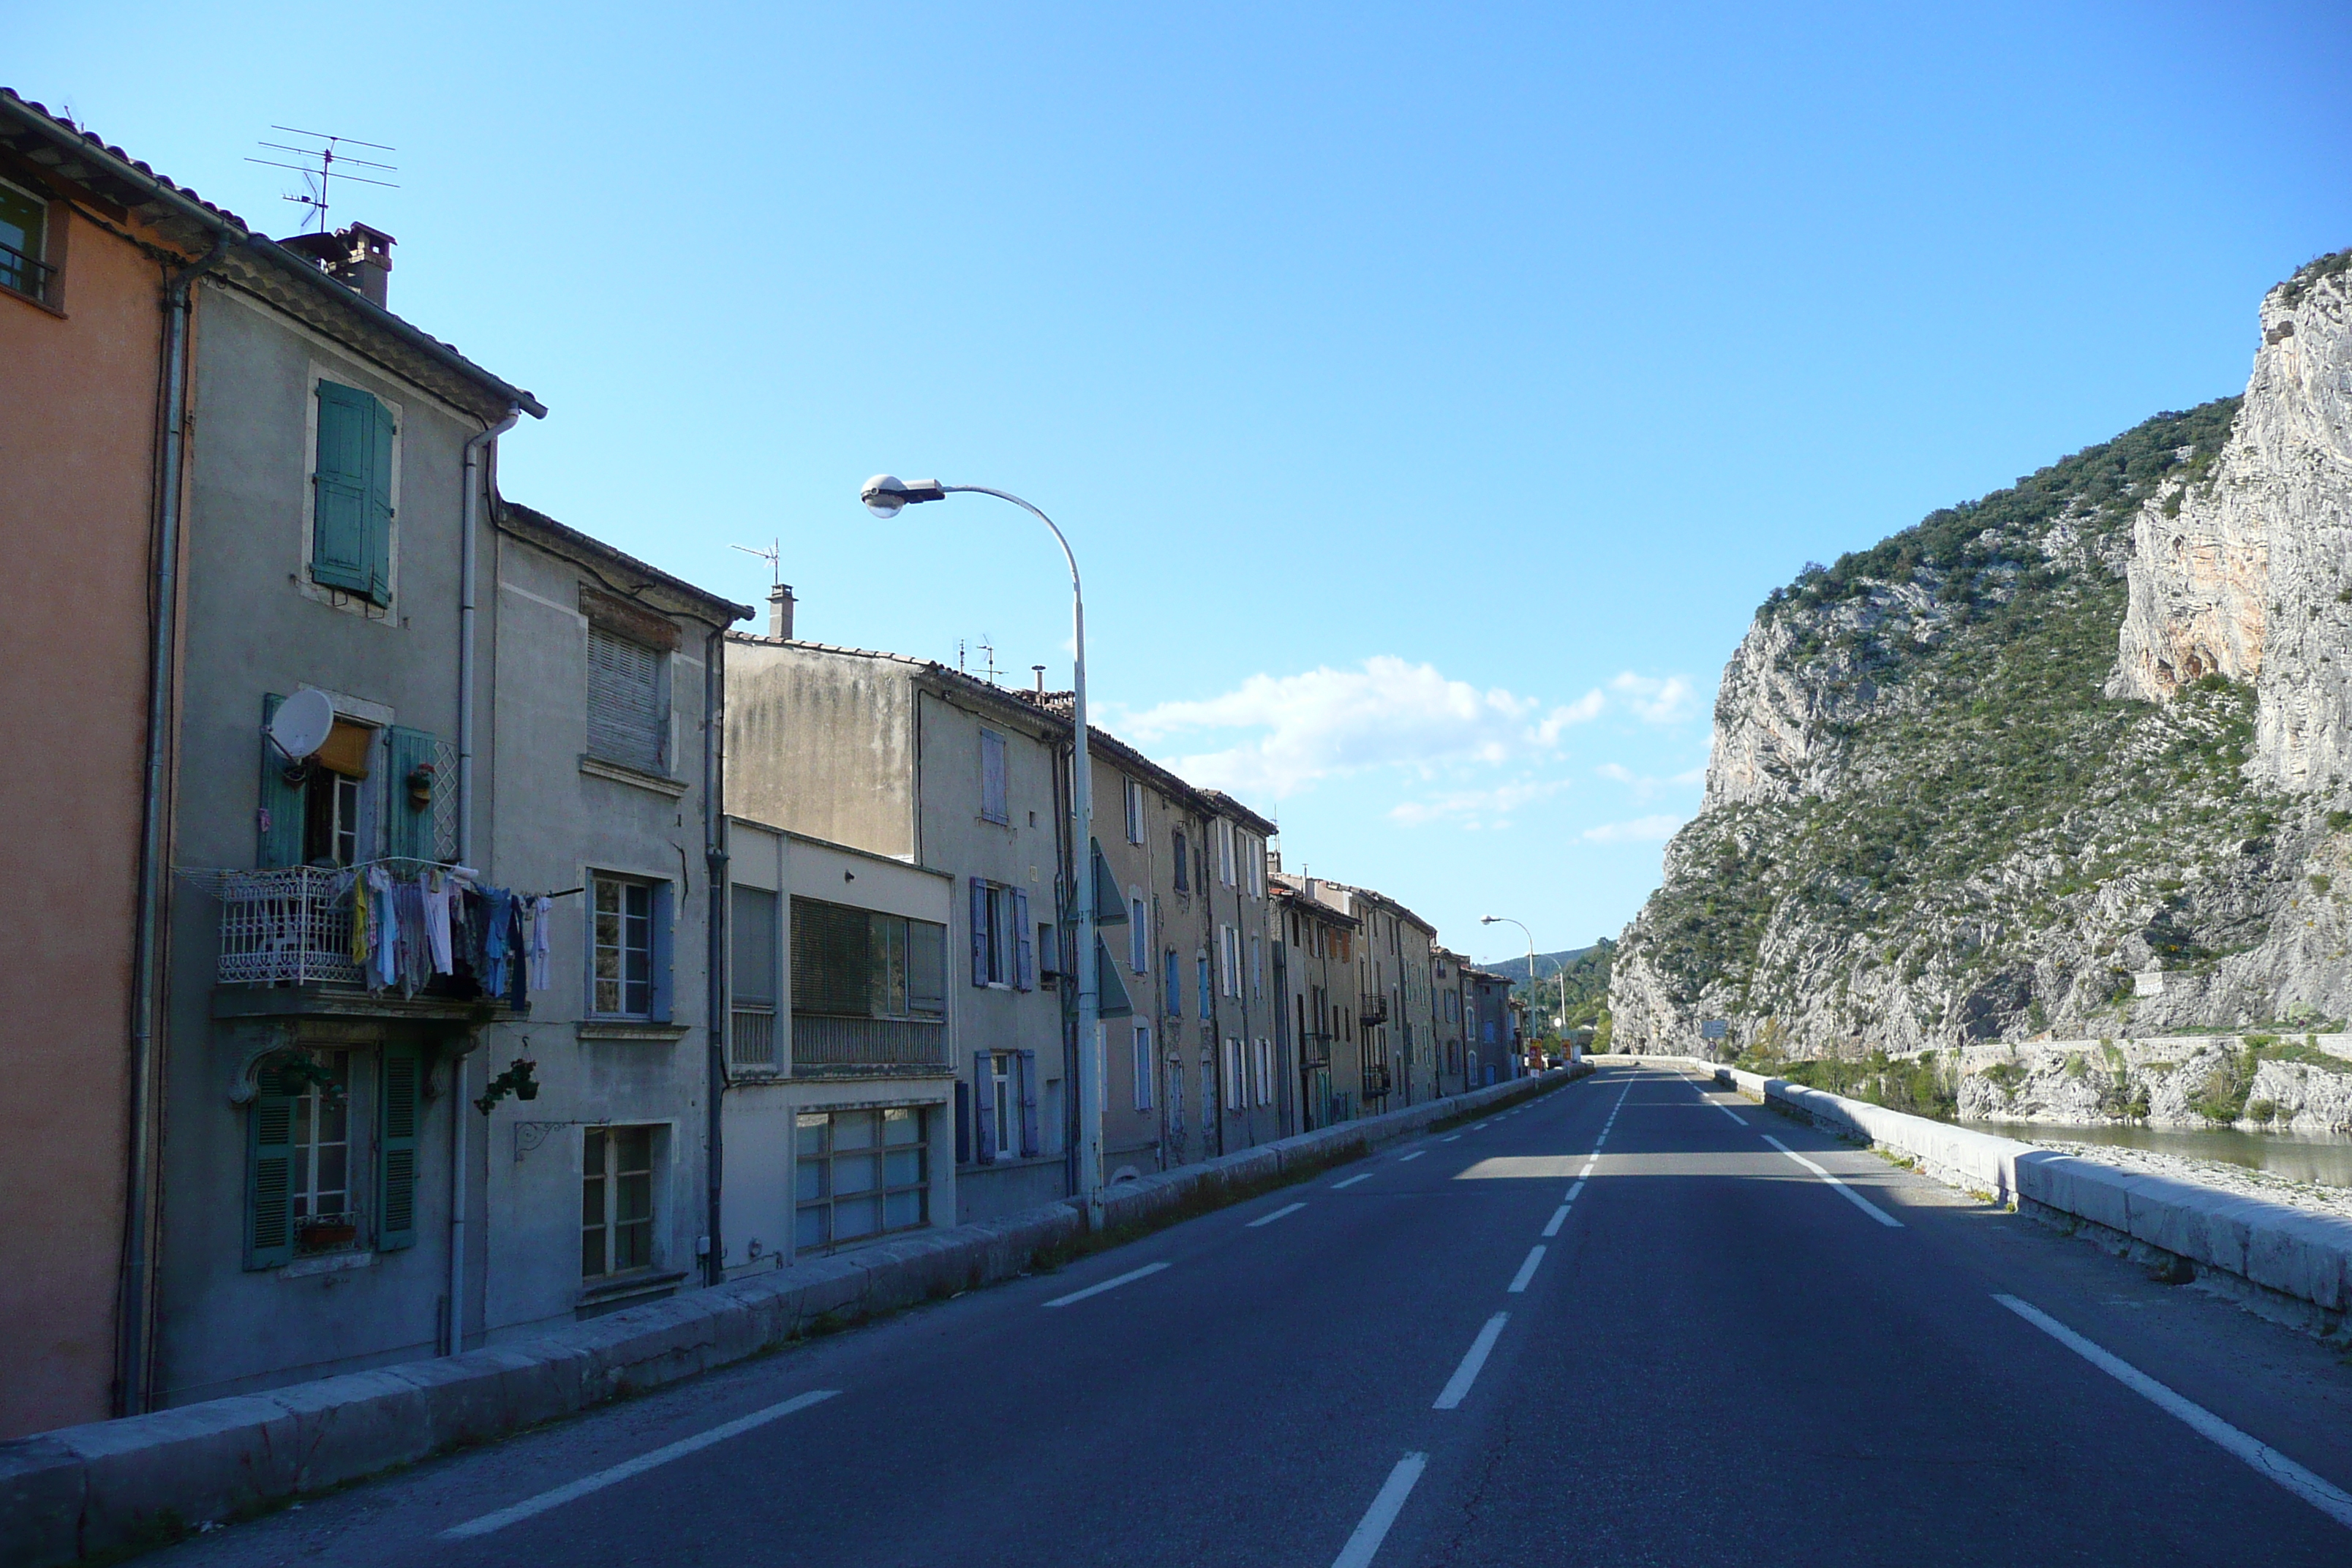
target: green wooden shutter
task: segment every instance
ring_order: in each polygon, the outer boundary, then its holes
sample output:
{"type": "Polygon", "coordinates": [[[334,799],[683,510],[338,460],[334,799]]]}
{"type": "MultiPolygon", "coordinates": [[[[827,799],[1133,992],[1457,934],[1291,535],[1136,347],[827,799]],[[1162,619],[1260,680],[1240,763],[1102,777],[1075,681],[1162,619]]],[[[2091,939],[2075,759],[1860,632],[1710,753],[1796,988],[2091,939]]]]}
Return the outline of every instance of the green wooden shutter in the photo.
{"type": "MultiPolygon", "coordinates": [[[[388,733],[386,781],[387,855],[429,860],[436,858],[435,813],[430,803],[419,806],[412,796],[408,779],[419,767],[435,767],[438,756],[436,737],[428,731],[394,725],[388,733]]],[[[435,779],[436,793],[441,781],[435,779]]]]}
{"type": "MultiPolygon", "coordinates": [[[[371,592],[367,552],[380,406],[368,394],[322,380],[317,385],[318,422],[313,479],[314,490],[311,575],[317,583],[365,595],[371,592]]],[[[390,453],[388,442],[383,448],[387,493],[390,453]]]]}
{"type": "Polygon", "coordinates": [[[418,1150],[420,1052],[414,1045],[388,1044],[383,1050],[379,1105],[377,1251],[388,1251],[414,1247],[416,1239],[415,1205],[418,1150]]]}
{"type": "Polygon", "coordinates": [[[293,1097],[286,1093],[277,1069],[265,1067],[257,1075],[258,1093],[247,1110],[247,1212],[245,1268],[253,1271],[289,1263],[292,1253],[291,1216],[293,1097]]]}
{"type": "Polygon", "coordinates": [[[391,538],[394,515],[392,494],[392,466],[396,430],[390,409],[371,398],[372,417],[366,508],[362,521],[362,559],[366,579],[364,592],[377,605],[389,604],[391,538]]]}
{"type": "MultiPolygon", "coordinates": [[[[256,822],[257,834],[257,866],[262,868],[299,865],[303,855],[305,795],[301,788],[286,782],[287,761],[265,732],[260,738],[260,776],[256,822]]],[[[263,700],[262,721],[266,729],[284,698],[278,694],[268,694],[263,700]]]]}

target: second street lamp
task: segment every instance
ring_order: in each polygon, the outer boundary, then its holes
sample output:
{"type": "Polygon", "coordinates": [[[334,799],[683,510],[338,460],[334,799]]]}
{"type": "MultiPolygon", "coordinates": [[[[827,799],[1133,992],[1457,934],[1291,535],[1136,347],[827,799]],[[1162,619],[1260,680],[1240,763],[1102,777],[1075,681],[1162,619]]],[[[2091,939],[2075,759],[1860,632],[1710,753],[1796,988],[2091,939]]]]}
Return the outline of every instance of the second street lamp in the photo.
{"type": "MultiPolygon", "coordinates": [[[[1490,916],[1481,917],[1481,924],[1507,923],[1517,925],[1527,937],[1528,945],[1528,982],[1531,999],[1538,992],[1535,942],[1530,930],[1514,918],[1490,916]]],[[[1565,1052],[1567,1047],[1567,1019],[1568,1010],[1565,963],[1556,963],[1560,987],[1559,1023],[1559,1037],[1565,1052]]]]}
{"type": "Polygon", "coordinates": [[[1103,1108],[1101,1053],[1097,1051],[1100,978],[1096,954],[1095,874],[1092,864],[1091,799],[1082,584],[1073,552],[1058,526],[1037,507],[1011,493],[982,486],[943,484],[936,479],[904,481],[887,474],[871,478],[861,489],[861,500],[877,519],[893,519],[908,505],[943,500],[951,493],[979,493],[1004,500],[1031,513],[1051,531],[1065,558],[1072,586],[1074,638],[1071,871],[1077,990],[1076,1057],[1069,1066],[1078,1089],[1080,1149],[1076,1183],[1091,1226],[1101,1224],[1101,1132],[1103,1108]]]}

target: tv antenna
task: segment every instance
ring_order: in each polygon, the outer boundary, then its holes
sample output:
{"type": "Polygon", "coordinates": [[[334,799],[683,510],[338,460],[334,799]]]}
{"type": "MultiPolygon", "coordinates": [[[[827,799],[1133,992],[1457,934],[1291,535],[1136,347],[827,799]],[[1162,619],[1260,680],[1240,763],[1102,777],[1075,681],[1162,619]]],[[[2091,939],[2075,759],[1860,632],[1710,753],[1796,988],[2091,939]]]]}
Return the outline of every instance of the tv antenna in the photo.
{"type": "Polygon", "coordinates": [[[998,684],[999,672],[994,661],[995,649],[987,633],[982,633],[976,645],[985,659],[983,679],[992,686],[998,684]]]}
{"type": "Polygon", "coordinates": [[[764,550],[738,544],[730,544],[730,548],[763,559],[771,565],[772,589],[781,586],[781,540],[772,540],[770,548],[764,550]]]}
{"type": "Polygon", "coordinates": [[[340,179],[386,188],[401,188],[394,183],[339,170],[339,164],[352,164],[383,173],[398,172],[394,165],[359,158],[341,151],[348,146],[392,153],[395,148],[347,137],[273,124],[270,129],[316,142],[317,146],[299,146],[264,141],[257,143],[265,148],[292,154],[306,161],[297,163],[248,156],[246,161],[299,173],[306,179],[307,194],[282,195],[282,199],[311,208],[321,234],[327,231],[331,181],[340,179]]]}

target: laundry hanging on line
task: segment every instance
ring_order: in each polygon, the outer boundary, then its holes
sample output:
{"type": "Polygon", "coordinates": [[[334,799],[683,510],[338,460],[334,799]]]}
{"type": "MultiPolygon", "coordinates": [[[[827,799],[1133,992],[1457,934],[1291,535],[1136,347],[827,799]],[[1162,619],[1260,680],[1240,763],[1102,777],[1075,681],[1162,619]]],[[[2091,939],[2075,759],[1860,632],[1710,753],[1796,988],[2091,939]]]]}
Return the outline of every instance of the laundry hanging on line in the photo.
{"type": "Polygon", "coordinates": [[[480,884],[454,868],[429,868],[409,875],[373,864],[352,882],[352,955],[371,991],[398,990],[410,998],[439,976],[471,978],[485,995],[501,997],[519,1011],[525,1007],[527,991],[549,989],[552,894],[529,895],[480,884]]]}

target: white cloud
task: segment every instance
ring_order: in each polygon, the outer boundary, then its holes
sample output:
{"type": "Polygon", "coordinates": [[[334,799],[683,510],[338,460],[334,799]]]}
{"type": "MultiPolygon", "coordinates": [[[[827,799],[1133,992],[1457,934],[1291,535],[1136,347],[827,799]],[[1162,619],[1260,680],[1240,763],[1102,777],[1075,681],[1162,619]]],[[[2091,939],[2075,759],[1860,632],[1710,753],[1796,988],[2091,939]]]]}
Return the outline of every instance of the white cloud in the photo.
{"type": "Polygon", "coordinates": [[[1707,773],[1707,764],[1703,763],[1675,776],[1666,781],[1671,784],[1686,787],[1702,785],[1706,783],[1707,773]]]}
{"type": "Polygon", "coordinates": [[[1584,830],[1582,836],[1587,840],[1597,843],[1660,842],[1671,837],[1685,818],[1672,815],[1653,815],[1622,822],[1600,825],[1584,830]]]}
{"type": "Polygon", "coordinates": [[[1675,723],[1689,716],[1694,710],[1696,694],[1688,679],[1680,676],[1659,678],[1640,676],[1628,669],[1612,679],[1609,687],[1627,710],[1644,721],[1654,724],[1675,723]]]}
{"type": "Polygon", "coordinates": [[[1636,773],[1622,764],[1612,762],[1600,764],[1593,769],[1594,774],[1628,787],[1636,804],[1646,804],[1659,795],[1672,790],[1694,787],[1705,784],[1706,764],[1663,779],[1654,776],[1636,773]]]}
{"type": "Polygon", "coordinates": [[[1598,716],[1606,700],[1597,690],[1538,720],[1540,702],[1497,687],[1485,689],[1392,656],[1377,656],[1354,669],[1318,668],[1292,676],[1254,675],[1230,692],[1205,700],[1166,703],[1118,720],[1118,728],[1146,743],[1192,732],[1243,731],[1231,746],[1178,758],[1177,770],[1199,783],[1242,795],[1282,796],[1323,777],[1393,765],[1412,766],[1427,773],[1440,767],[1501,764],[1554,747],[1565,728],[1598,716]]]}
{"type": "Polygon", "coordinates": [[[1416,826],[1454,818],[1468,828],[1508,827],[1507,813],[1567,788],[1567,781],[1524,781],[1490,789],[1451,792],[1427,800],[1404,802],[1390,809],[1389,817],[1402,826],[1416,826]]]}

